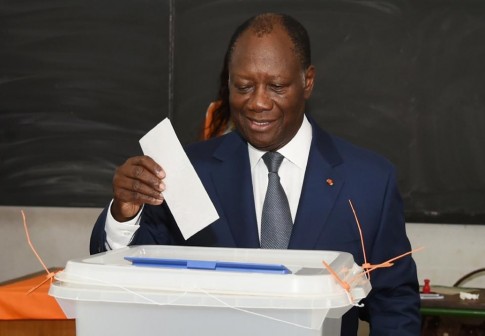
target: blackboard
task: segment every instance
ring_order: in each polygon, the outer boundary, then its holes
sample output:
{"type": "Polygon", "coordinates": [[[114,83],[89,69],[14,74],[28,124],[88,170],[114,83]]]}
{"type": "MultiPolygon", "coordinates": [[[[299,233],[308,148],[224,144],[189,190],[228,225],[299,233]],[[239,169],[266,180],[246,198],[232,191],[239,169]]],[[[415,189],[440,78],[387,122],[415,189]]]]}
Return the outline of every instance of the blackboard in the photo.
{"type": "Polygon", "coordinates": [[[223,55],[232,31],[246,18],[262,11],[284,12],[294,16],[308,28],[312,42],[313,63],[317,66],[317,83],[308,109],[322,127],[337,135],[382,154],[396,165],[408,222],[467,223],[485,223],[485,2],[478,0],[352,0],[254,0],[88,1],[84,0],[42,1],[31,0],[0,5],[0,142],[0,205],[104,206],[111,198],[111,180],[114,169],[128,157],[139,152],[138,138],[165,117],[169,115],[182,142],[186,144],[197,140],[208,103],[215,98],[223,55]]]}
{"type": "Polygon", "coordinates": [[[137,140],[155,124],[167,116],[168,86],[167,76],[168,62],[168,28],[169,4],[161,1],[74,0],[48,1],[29,0],[0,2],[0,123],[0,205],[74,206],[101,206],[110,199],[113,171],[129,156],[141,153],[137,140]]]}

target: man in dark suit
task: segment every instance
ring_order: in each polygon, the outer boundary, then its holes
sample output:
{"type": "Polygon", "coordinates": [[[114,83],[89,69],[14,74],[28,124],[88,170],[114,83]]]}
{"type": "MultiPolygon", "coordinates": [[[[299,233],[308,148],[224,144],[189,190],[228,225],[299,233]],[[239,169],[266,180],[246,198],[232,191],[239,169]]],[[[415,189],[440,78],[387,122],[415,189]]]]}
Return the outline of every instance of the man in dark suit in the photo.
{"type": "MultiPolygon", "coordinates": [[[[158,244],[260,248],[262,238],[262,220],[268,171],[261,157],[267,152],[280,152],[284,157],[279,173],[280,180],[287,197],[293,223],[287,248],[292,249],[334,250],[350,252],[358,264],[365,263],[359,232],[349,200],[351,200],[360,220],[368,263],[377,264],[411,250],[406,236],[402,202],[396,184],[394,169],[386,160],[371,152],[354,146],[323,131],[305,111],[305,102],[311,96],[316,70],[311,64],[309,39],[305,29],[295,20],[288,16],[276,14],[262,14],[247,21],[237,29],[230,42],[225,61],[227,72],[227,102],[236,131],[186,147],[186,151],[221,218],[187,240],[184,239],[161,193],[165,189],[163,168],[146,156],[131,158],[117,169],[113,180],[114,198],[112,204],[103,211],[94,228],[91,240],[91,252],[95,253],[125,245],[158,244]]],[[[356,335],[359,315],[362,319],[369,321],[372,335],[419,335],[420,324],[418,287],[415,264],[410,255],[395,262],[394,266],[377,270],[371,276],[372,291],[364,301],[364,308],[352,308],[342,319],[342,335],[356,335]]]]}

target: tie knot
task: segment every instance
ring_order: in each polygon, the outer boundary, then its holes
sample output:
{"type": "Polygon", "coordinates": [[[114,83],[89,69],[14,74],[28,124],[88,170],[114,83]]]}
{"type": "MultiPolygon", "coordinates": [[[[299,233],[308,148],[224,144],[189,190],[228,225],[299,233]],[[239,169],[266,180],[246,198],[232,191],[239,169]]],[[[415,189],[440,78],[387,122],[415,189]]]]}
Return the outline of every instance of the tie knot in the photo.
{"type": "Polygon", "coordinates": [[[268,152],[262,156],[263,159],[270,173],[277,173],[280,166],[284,158],[285,157],[281,154],[277,152],[268,152]]]}

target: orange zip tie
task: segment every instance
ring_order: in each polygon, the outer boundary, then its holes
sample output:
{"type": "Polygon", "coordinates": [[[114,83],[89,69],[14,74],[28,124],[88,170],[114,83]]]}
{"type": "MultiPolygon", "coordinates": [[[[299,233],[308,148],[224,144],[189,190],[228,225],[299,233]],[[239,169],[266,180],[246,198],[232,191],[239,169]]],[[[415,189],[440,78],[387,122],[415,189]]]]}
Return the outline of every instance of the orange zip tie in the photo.
{"type": "Polygon", "coordinates": [[[330,273],[348,294],[351,301],[353,304],[353,299],[350,292],[351,284],[355,281],[360,277],[365,275],[370,281],[370,272],[371,272],[379,268],[384,268],[394,266],[393,261],[397,260],[415,252],[421,251],[424,247],[417,248],[393,258],[389,259],[389,260],[379,264],[373,265],[367,262],[367,258],[365,248],[364,240],[360,222],[357,215],[352,203],[349,199],[349,203],[353,213],[358,229],[360,235],[362,250],[364,258],[364,264],[360,267],[365,270],[355,276],[348,282],[343,281],[331,267],[324,261],[322,261],[323,264],[330,273]]]}
{"type": "Polygon", "coordinates": [[[39,261],[43,267],[47,274],[46,279],[37,285],[35,286],[26,293],[27,295],[33,292],[47,281],[52,279],[55,275],[57,273],[51,272],[50,273],[48,269],[35,249],[31,241],[27,225],[26,217],[24,212],[25,211],[21,210],[22,217],[23,219],[23,223],[28,243],[30,247],[39,261]]]}
{"type": "MultiPolygon", "coordinates": [[[[361,243],[364,260],[364,264],[360,266],[364,269],[368,269],[373,268],[371,264],[367,262],[366,252],[364,243],[364,239],[360,223],[355,210],[352,203],[350,199],[349,198],[349,203],[353,213],[358,229],[360,236],[361,243]]],[[[370,273],[365,273],[368,278],[370,281],[370,273]]]]}
{"type": "Polygon", "coordinates": [[[367,277],[370,281],[370,272],[378,268],[390,267],[393,266],[392,262],[414,252],[420,251],[423,247],[418,248],[391,259],[385,262],[375,265],[372,264],[367,261],[366,253],[363,235],[361,227],[360,222],[357,215],[352,203],[349,199],[349,203],[355,218],[357,226],[359,231],[364,259],[364,264],[360,265],[365,271],[363,272],[367,277]]]}
{"type": "Polygon", "coordinates": [[[322,263],[335,279],[343,288],[345,291],[350,292],[350,288],[351,288],[349,284],[341,279],[333,269],[323,260],[322,259],[322,263]]]}
{"type": "Polygon", "coordinates": [[[322,262],[323,264],[329,272],[334,278],[342,287],[346,292],[348,296],[351,303],[354,304],[354,300],[350,290],[351,288],[350,284],[351,284],[355,281],[360,277],[364,275],[368,275],[371,272],[379,268],[386,267],[390,267],[394,265],[392,262],[396,260],[404,257],[415,252],[421,251],[425,247],[419,247],[396,257],[392,258],[387,261],[377,265],[373,265],[373,267],[365,271],[360,273],[355,276],[348,282],[343,281],[331,267],[323,259],[322,262]]]}
{"type": "Polygon", "coordinates": [[[353,283],[355,280],[363,275],[368,274],[373,271],[379,268],[389,267],[394,266],[393,261],[397,260],[406,256],[424,249],[424,247],[421,247],[417,248],[402,254],[396,257],[390,259],[380,264],[374,265],[369,269],[353,277],[349,282],[349,283],[353,283]]]}
{"type": "Polygon", "coordinates": [[[349,300],[350,304],[351,304],[358,307],[362,307],[363,306],[359,304],[354,302],[355,301],[353,296],[352,295],[351,290],[351,286],[346,282],[341,279],[337,274],[330,266],[330,265],[323,260],[322,261],[323,264],[329,272],[345,291],[349,300]]]}

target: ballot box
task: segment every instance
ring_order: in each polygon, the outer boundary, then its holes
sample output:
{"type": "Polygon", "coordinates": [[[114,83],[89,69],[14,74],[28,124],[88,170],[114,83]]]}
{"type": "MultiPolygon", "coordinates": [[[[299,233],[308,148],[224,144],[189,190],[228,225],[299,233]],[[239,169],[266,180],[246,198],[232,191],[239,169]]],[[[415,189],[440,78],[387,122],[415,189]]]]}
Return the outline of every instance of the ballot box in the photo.
{"type": "Polygon", "coordinates": [[[252,335],[339,335],[342,315],[369,293],[371,284],[362,274],[361,268],[355,264],[351,254],[332,251],[276,250],[165,246],[138,246],[120,249],[68,262],[64,270],[56,275],[56,280],[50,287],[49,294],[55,297],[68,318],[75,318],[77,336],[106,335],[224,335],[252,335]],[[329,265],[330,269],[323,265],[323,260],[329,265]]]}

